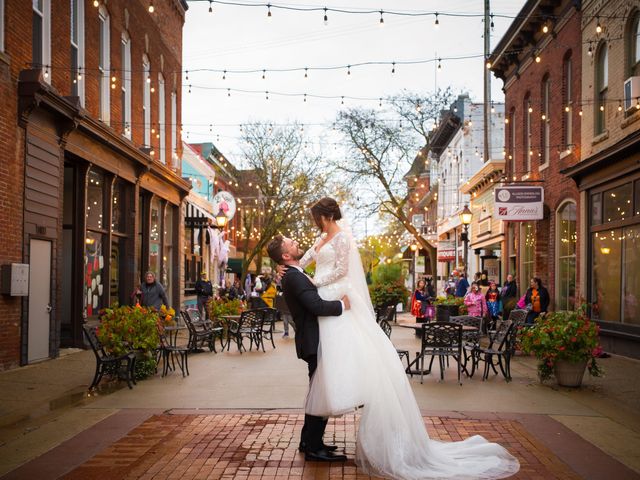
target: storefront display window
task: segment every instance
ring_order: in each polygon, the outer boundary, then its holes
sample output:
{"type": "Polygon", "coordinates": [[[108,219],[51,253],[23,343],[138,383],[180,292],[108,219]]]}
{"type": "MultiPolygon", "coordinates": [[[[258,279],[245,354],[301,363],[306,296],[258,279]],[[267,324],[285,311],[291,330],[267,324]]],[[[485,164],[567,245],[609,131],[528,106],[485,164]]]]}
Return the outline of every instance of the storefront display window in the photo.
{"type": "Polygon", "coordinates": [[[531,278],[533,278],[535,271],[535,237],[536,233],[535,224],[532,222],[525,222],[521,224],[520,234],[522,249],[522,260],[520,284],[524,292],[528,286],[531,278]]]}
{"type": "Polygon", "coordinates": [[[87,186],[86,222],[87,226],[85,241],[84,274],[84,308],[87,316],[97,315],[98,311],[104,307],[103,297],[104,283],[106,281],[104,249],[108,248],[105,244],[106,237],[104,228],[105,208],[104,210],[105,182],[104,173],[97,169],[88,171],[87,186]]]}
{"type": "Polygon", "coordinates": [[[640,325],[640,310],[638,304],[640,300],[640,268],[640,226],[635,226],[624,229],[623,241],[624,245],[623,260],[623,296],[622,300],[623,312],[623,322],[638,325],[640,325]]]}
{"type": "Polygon", "coordinates": [[[613,229],[593,234],[592,298],[593,308],[593,318],[610,321],[620,321],[621,273],[622,244],[621,239],[622,229],[613,229]]]}
{"type": "Polygon", "coordinates": [[[573,310],[575,307],[576,267],[576,245],[577,241],[576,222],[576,205],[572,202],[564,204],[558,212],[557,217],[557,245],[558,253],[557,284],[556,310],[573,310]]]}
{"type": "Polygon", "coordinates": [[[591,195],[591,224],[595,226],[596,225],[600,225],[602,222],[602,193],[598,193],[591,195]]]}
{"type": "Polygon", "coordinates": [[[632,183],[630,182],[615,188],[604,192],[603,197],[604,197],[603,206],[604,222],[612,222],[625,219],[633,215],[633,208],[632,183]]]}
{"type": "Polygon", "coordinates": [[[160,236],[161,232],[160,211],[161,206],[158,198],[155,196],[151,203],[150,223],[149,242],[149,270],[156,273],[158,276],[160,267],[160,236]]]}
{"type": "Polygon", "coordinates": [[[172,286],[171,281],[173,269],[173,229],[174,207],[170,205],[167,205],[165,213],[164,224],[164,232],[163,255],[162,269],[161,282],[164,287],[170,302],[173,303],[172,294],[172,286]]]}

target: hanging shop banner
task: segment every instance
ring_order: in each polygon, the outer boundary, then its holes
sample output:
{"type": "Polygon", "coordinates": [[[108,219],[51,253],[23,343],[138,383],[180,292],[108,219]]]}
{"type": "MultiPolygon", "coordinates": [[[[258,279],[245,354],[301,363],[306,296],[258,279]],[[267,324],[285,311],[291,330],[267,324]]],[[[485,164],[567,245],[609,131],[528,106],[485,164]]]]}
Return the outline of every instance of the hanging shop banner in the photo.
{"type": "Polygon", "coordinates": [[[415,265],[415,269],[416,273],[425,273],[425,266],[426,268],[425,261],[425,256],[419,255],[415,257],[416,264],[415,265]]]}
{"type": "Polygon", "coordinates": [[[539,220],[543,219],[544,208],[544,194],[543,187],[539,186],[503,186],[495,188],[495,202],[494,215],[498,220],[513,221],[522,221],[539,220]]]}
{"type": "Polygon", "coordinates": [[[452,261],[456,259],[456,255],[455,242],[453,241],[438,241],[437,257],[439,262],[445,262],[452,261]]]}
{"type": "Polygon", "coordinates": [[[229,221],[233,219],[236,211],[236,203],[235,199],[232,194],[226,191],[219,191],[214,197],[212,201],[214,215],[216,215],[221,211],[226,215],[229,221]]]}

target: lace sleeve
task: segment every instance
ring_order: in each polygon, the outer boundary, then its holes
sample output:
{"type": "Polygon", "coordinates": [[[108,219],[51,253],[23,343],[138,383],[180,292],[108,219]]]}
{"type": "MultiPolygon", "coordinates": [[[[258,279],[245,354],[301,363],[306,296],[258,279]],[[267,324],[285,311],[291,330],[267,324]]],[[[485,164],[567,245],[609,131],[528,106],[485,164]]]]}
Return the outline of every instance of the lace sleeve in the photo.
{"type": "Polygon", "coordinates": [[[315,276],[313,280],[316,286],[322,286],[330,284],[347,275],[349,262],[349,238],[343,233],[338,233],[332,242],[336,255],[335,269],[325,275],[315,276]]]}
{"type": "Polygon", "coordinates": [[[307,251],[304,255],[300,260],[300,265],[303,269],[305,268],[315,260],[316,255],[316,251],[315,249],[318,242],[316,242],[311,248],[307,250],[307,251]]]}

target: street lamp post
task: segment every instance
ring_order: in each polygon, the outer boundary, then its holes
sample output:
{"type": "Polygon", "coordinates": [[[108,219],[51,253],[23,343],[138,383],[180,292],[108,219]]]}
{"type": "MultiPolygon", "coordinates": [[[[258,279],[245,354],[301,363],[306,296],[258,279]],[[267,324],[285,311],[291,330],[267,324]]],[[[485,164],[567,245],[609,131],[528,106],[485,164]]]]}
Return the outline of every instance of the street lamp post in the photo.
{"type": "Polygon", "coordinates": [[[464,244],[464,253],[463,251],[464,259],[464,268],[465,274],[468,278],[468,243],[469,239],[468,236],[468,232],[469,226],[472,220],[472,213],[466,204],[463,209],[460,213],[459,216],[464,229],[461,235],[461,238],[464,244]]]}

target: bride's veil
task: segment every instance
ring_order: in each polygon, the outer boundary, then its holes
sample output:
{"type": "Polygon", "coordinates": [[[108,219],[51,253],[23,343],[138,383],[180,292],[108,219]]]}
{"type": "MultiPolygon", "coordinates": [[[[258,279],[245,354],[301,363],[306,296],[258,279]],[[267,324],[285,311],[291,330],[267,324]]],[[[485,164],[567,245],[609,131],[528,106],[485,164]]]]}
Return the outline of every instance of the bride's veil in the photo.
{"type": "Polygon", "coordinates": [[[375,319],[375,313],[373,308],[367,283],[362,263],[357,244],[354,237],[349,222],[343,218],[337,222],[343,232],[348,236],[349,242],[349,260],[347,279],[351,287],[365,302],[370,311],[373,319],[375,319]]]}

